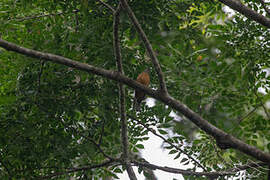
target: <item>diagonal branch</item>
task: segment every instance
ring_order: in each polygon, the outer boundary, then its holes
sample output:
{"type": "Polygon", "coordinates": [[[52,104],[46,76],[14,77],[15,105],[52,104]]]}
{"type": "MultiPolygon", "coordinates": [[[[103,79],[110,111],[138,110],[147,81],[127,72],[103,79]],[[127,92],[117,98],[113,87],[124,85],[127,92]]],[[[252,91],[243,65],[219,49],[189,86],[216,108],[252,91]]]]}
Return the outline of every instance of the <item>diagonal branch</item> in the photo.
{"type": "Polygon", "coordinates": [[[71,129],[76,133],[83,137],[84,138],[88,140],[95,146],[96,146],[96,147],[102,155],[110,160],[111,160],[115,161],[116,159],[106,154],[102,148],[101,148],[100,144],[98,144],[92,139],[84,135],[80,132],[74,128],[73,127],[69,127],[65,126],[67,128],[71,129]]]}
{"type": "Polygon", "coordinates": [[[269,163],[270,161],[270,154],[263,151],[253,146],[249,145],[216,127],[211,124],[196,113],[194,112],[185,105],[166,94],[160,94],[158,91],[148,88],[132,79],[129,78],[118,72],[112,71],[107,70],[100,68],[87,64],[79,62],[60,56],[48,53],[41,52],[22,47],[4,40],[0,39],[0,46],[8,50],[12,51],[31,57],[36,58],[37,60],[41,59],[64,65],[70,67],[93,74],[125,84],[134,89],[138,89],[142,91],[148,95],[162,102],[172,108],[181,113],[185,116],[191,121],[204,131],[215,138],[219,147],[225,149],[231,148],[236,149],[261,161],[269,163]]]}
{"type": "Polygon", "coordinates": [[[129,6],[126,0],[120,0],[123,7],[127,12],[130,19],[134,26],[136,30],[139,34],[144,44],[153,64],[159,80],[161,93],[168,94],[165,81],[163,73],[160,66],[159,62],[153,49],[151,44],[142,28],[135,15],[129,6]]]}
{"type": "Polygon", "coordinates": [[[256,91],[255,89],[254,91],[255,95],[260,102],[260,103],[263,108],[266,115],[269,121],[270,119],[270,114],[269,114],[267,109],[264,104],[262,100],[259,96],[257,92],[256,91]]]}
{"type": "MultiPolygon", "coordinates": [[[[242,117],[240,117],[237,121],[239,125],[243,120],[247,118],[255,112],[260,106],[261,105],[257,105],[252,109],[254,110],[252,110],[248,113],[242,117]]],[[[234,127],[237,128],[239,127],[234,127]]]]}
{"type": "Polygon", "coordinates": [[[169,141],[162,136],[157,133],[152,129],[150,128],[146,125],[134,117],[130,115],[127,116],[141,125],[156,136],[162,139],[162,140],[176,149],[187,156],[196,164],[205,171],[206,171],[205,167],[203,166],[195,159],[183,150],[181,149],[180,148],[169,141]]]}
{"type": "Polygon", "coordinates": [[[186,170],[178,169],[176,168],[159,166],[146,162],[132,161],[135,165],[140,166],[146,167],[152,169],[158,169],[163,171],[172,173],[177,174],[187,175],[196,176],[206,176],[210,178],[217,178],[220,176],[228,176],[236,174],[237,172],[251,168],[253,168],[265,166],[267,165],[267,163],[259,162],[250,163],[245,165],[238,166],[234,168],[230,169],[226,171],[207,172],[197,172],[186,170]]]}
{"type": "Polygon", "coordinates": [[[110,5],[106,3],[102,0],[98,0],[101,4],[108,8],[108,9],[114,13],[115,13],[115,12],[114,8],[110,6],[110,5]]]}
{"type": "MultiPolygon", "coordinates": [[[[119,110],[120,108],[121,124],[121,140],[122,138],[123,160],[125,166],[126,166],[129,177],[132,180],[137,180],[136,176],[130,164],[129,159],[129,152],[128,154],[129,146],[128,138],[127,125],[126,110],[125,103],[126,105],[125,98],[125,91],[124,86],[122,83],[118,83],[120,105],[119,110]]],[[[119,73],[123,75],[124,74],[122,62],[120,47],[119,32],[119,25],[120,21],[119,17],[121,9],[120,2],[114,14],[113,32],[114,40],[114,51],[117,64],[117,68],[119,73]]]]}
{"type": "Polygon", "coordinates": [[[87,171],[93,169],[100,168],[112,165],[114,162],[114,160],[107,160],[100,164],[90,166],[86,166],[82,167],[71,168],[65,171],[61,172],[52,173],[52,174],[45,176],[37,178],[39,179],[50,179],[54,177],[63,175],[76,172],[81,171],[87,171]]]}
{"type": "Polygon", "coordinates": [[[270,19],[260,14],[255,11],[254,11],[248,7],[247,7],[240,2],[241,1],[235,0],[218,0],[222,3],[228,6],[234,10],[235,10],[242,14],[248,18],[249,18],[263,25],[268,28],[270,28],[270,19]]]}

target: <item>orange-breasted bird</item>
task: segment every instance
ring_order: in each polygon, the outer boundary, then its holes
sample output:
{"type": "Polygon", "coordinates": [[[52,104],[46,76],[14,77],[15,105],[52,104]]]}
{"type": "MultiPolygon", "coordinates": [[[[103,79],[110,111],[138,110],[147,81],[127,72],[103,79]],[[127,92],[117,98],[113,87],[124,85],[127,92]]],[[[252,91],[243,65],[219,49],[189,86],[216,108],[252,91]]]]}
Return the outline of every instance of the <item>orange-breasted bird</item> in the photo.
{"type": "MultiPolygon", "coordinates": [[[[145,93],[139,90],[135,90],[135,94],[133,104],[133,109],[134,107],[135,111],[139,111],[140,109],[140,105],[141,103],[146,97],[145,93]]],[[[136,80],[137,82],[142,84],[147,87],[149,86],[150,82],[149,69],[144,70],[142,73],[141,72],[138,76],[136,80]]]]}

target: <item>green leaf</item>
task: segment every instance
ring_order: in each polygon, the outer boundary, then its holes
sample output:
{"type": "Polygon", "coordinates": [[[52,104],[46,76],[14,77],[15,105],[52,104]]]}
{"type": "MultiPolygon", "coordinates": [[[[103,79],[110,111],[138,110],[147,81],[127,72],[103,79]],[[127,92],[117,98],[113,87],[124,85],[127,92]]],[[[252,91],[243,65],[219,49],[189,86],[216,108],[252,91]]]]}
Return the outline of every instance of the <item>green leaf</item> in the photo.
{"type": "Polygon", "coordinates": [[[136,147],[140,149],[144,149],[144,145],[142,144],[136,144],[136,147]]]}
{"type": "Polygon", "coordinates": [[[173,149],[173,150],[170,151],[169,154],[174,154],[178,152],[178,151],[173,149]]]}
{"type": "Polygon", "coordinates": [[[174,159],[178,159],[181,155],[181,153],[178,153],[174,158],[174,159]]]}
{"type": "Polygon", "coordinates": [[[163,135],[168,134],[167,131],[160,129],[158,129],[159,133],[163,135]]]}
{"type": "Polygon", "coordinates": [[[187,161],[189,159],[185,158],[182,158],[184,159],[181,159],[180,163],[183,163],[187,161]]]}

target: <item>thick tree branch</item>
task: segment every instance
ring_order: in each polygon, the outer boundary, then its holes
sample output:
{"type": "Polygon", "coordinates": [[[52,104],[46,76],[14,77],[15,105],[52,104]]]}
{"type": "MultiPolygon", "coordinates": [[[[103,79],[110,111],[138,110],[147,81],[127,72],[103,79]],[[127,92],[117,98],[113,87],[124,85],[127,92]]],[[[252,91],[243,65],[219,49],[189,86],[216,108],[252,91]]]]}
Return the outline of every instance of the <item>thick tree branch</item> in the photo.
{"type": "Polygon", "coordinates": [[[53,173],[49,175],[37,178],[40,179],[50,179],[54,177],[63,175],[76,172],[81,171],[86,171],[97,168],[100,168],[112,165],[115,162],[112,160],[107,160],[100,164],[89,166],[79,167],[75,168],[71,168],[63,172],[59,172],[53,173]]]}
{"type": "Polygon", "coordinates": [[[253,168],[265,166],[267,165],[267,163],[259,162],[250,163],[245,165],[238,166],[234,168],[225,171],[209,172],[197,172],[186,170],[178,169],[176,168],[159,166],[146,162],[132,161],[135,165],[140,166],[146,167],[154,170],[158,169],[163,171],[172,173],[177,174],[187,175],[196,176],[206,176],[210,178],[217,178],[220,176],[227,176],[233,175],[242,170],[246,170],[250,168],[253,168]]]}
{"type": "Polygon", "coordinates": [[[262,151],[253,146],[249,145],[234,137],[228,134],[214,126],[194,112],[185,105],[166,94],[162,94],[158,91],[153,90],[144,86],[136,81],[125,76],[118,72],[106,70],[104,69],[95,67],[91,65],[71,60],[71,59],[48,53],[41,52],[18,46],[14,44],[1,39],[0,40],[0,46],[8,50],[12,51],[31,57],[38,59],[42,59],[67,66],[90,73],[98,75],[127,85],[132,88],[140,90],[144,92],[148,95],[160,101],[186,116],[190,120],[200,128],[208,134],[213,136],[216,140],[219,147],[224,149],[228,148],[232,148],[236,149],[253,157],[260,161],[270,163],[270,154],[262,151]]]}
{"type": "Polygon", "coordinates": [[[183,150],[181,149],[180,148],[169,141],[162,136],[157,133],[152,129],[150,128],[146,125],[140,121],[136,118],[130,115],[128,115],[128,117],[135,121],[139,124],[141,125],[156,136],[162,139],[162,140],[176,149],[180,152],[184,154],[189,158],[197,165],[205,171],[207,170],[195,159],[183,150]]]}
{"type": "Polygon", "coordinates": [[[222,3],[228,6],[234,10],[235,10],[242,14],[248,18],[249,18],[267,27],[268,28],[270,28],[270,19],[256,12],[242,4],[240,1],[236,0],[218,0],[222,3]]]}
{"type": "MultiPolygon", "coordinates": [[[[124,162],[125,167],[126,166],[129,177],[131,180],[135,180],[137,179],[135,174],[130,164],[129,159],[129,151],[128,153],[129,147],[128,137],[127,126],[126,110],[125,103],[126,105],[125,98],[125,91],[124,86],[122,83],[118,83],[120,106],[119,105],[121,120],[121,131],[122,147],[123,153],[122,157],[124,162]]],[[[122,75],[124,75],[123,67],[122,62],[120,46],[119,33],[119,23],[120,21],[119,16],[121,9],[121,8],[120,4],[119,4],[114,14],[113,32],[114,42],[114,52],[117,64],[117,68],[119,73],[122,75]]]]}
{"type": "Polygon", "coordinates": [[[160,85],[160,88],[161,92],[166,94],[168,93],[167,90],[165,81],[164,76],[162,71],[158,60],[153,49],[151,44],[142,28],[135,15],[129,6],[126,0],[120,0],[123,7],[127,12],[130,19],[134,26],[136,30],[139,34],[143,42],[150,57],[155,69],[156,73],[157,73],[160,85]]]}

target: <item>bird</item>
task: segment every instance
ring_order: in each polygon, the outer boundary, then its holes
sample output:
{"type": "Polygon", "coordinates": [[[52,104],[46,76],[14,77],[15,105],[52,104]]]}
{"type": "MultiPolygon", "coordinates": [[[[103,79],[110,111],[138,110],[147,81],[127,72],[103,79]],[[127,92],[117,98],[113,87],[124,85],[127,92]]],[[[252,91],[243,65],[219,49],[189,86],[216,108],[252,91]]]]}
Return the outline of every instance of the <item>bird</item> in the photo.
{"type": "MultiPolygon", "coordinates": [[[[140,105],[142,101],[146,98],[146,96],[144,92],[136,89],[135,92],[135,94],[133,102],[133,107],[135,111],[139,111],[140,109],[140,105]]],[[[136,81],[141,84],[147,87],[149,86],[150,82],[150,77],[149,72],[150,74],[150,69],[148,68],[143,71],[143,72],[138,75],[136,81]]]]}

